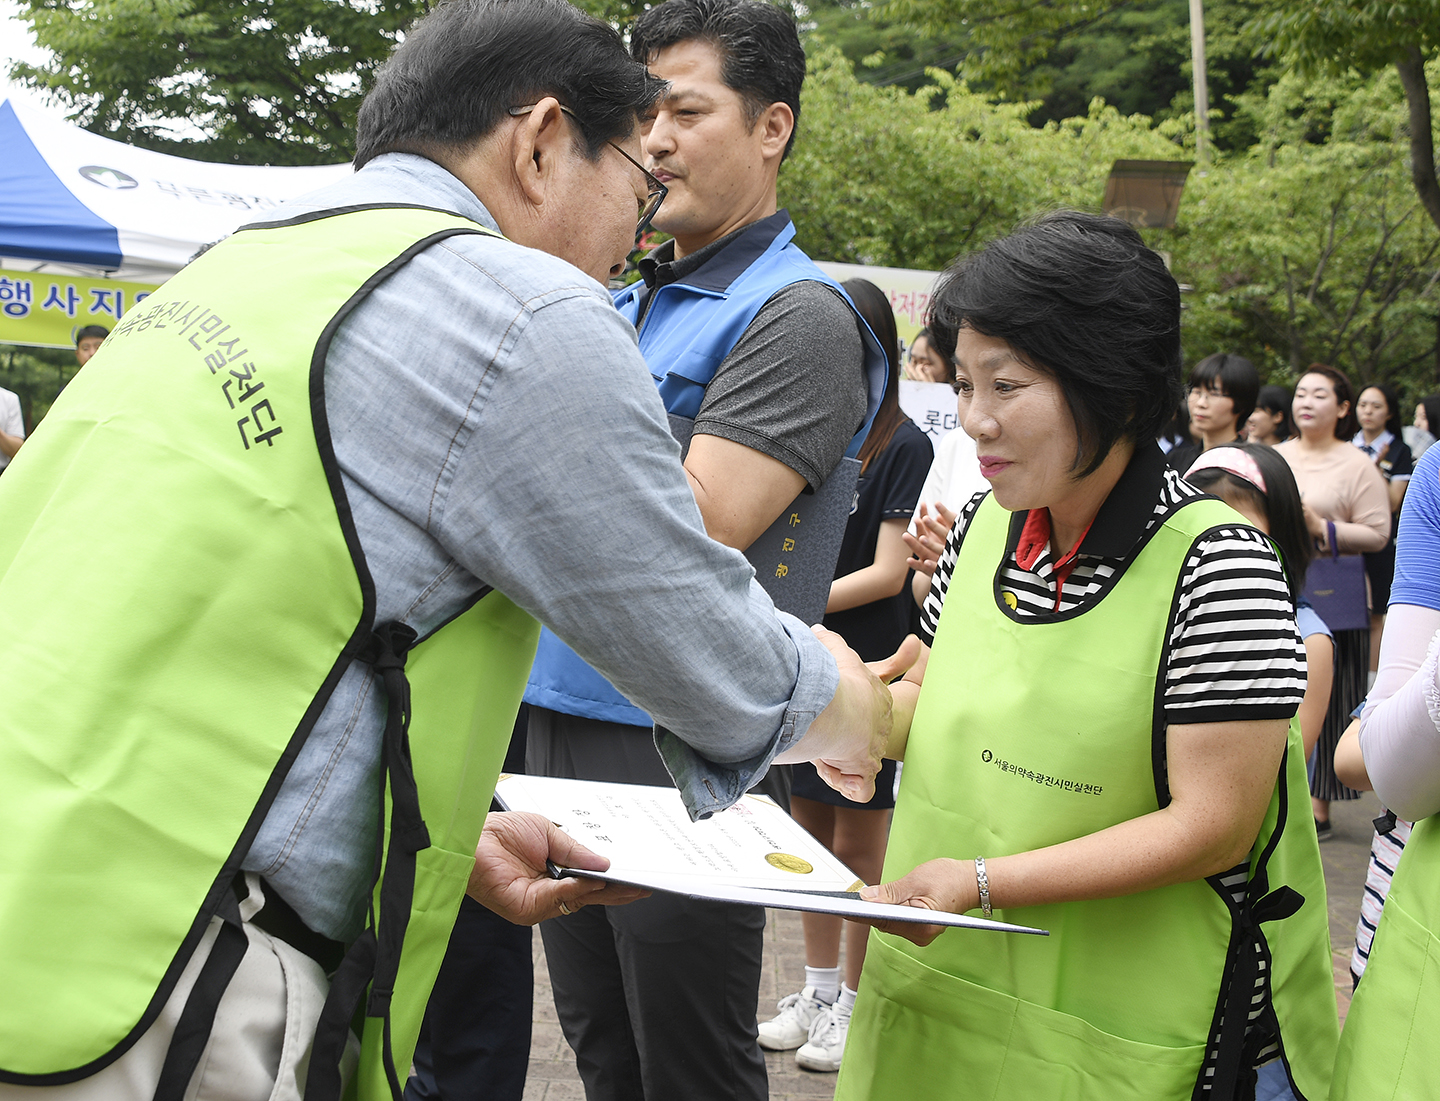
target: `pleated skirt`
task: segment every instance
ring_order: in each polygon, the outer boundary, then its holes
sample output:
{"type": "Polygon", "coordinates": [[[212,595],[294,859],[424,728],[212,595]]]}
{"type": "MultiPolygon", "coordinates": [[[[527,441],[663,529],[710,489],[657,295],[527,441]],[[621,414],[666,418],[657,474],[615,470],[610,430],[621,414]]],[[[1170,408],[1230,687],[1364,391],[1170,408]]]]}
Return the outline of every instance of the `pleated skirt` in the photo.
{"type": "Polygon", "coordinates": [[[1370,648],[1370,633],[1367,629],[1334,632],[1335,654],[1331,696],[1325,719],[1314,753],[1311,775],[1311,793],[1314,798],[1331,801],[1346,801],[1360,798],[1361,793],[1343,784],[1334,773],[1334,755],[1339,739],[1351,721],[1351,713],[1366,696],[1370,648]]]}

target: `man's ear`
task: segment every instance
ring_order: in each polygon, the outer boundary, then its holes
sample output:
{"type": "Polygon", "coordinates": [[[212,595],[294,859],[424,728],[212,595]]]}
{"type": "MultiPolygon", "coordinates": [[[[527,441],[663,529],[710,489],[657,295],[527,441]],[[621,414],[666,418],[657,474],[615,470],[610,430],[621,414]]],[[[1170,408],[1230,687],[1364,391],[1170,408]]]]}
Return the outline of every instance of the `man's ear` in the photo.
{"type": "Polygon", "coordinates": [[[568,150],[570,141],[560,104],[554,97],[545,97],[538,101],[532,111],[522,117],[512,137],[512,162],[518,185],[528,201],[537,207],[543,206],[549,188],[562,157],[568,150]]]}
{"type": "Polygon", "coordinates": [[[789,106],[782,102],[774,102],[765,110],[755,124],[761,135],[762,156],[767,160],[773,157],[778,158],[784,151],[794,130],[795,124],[794,114],[789,106]]]}

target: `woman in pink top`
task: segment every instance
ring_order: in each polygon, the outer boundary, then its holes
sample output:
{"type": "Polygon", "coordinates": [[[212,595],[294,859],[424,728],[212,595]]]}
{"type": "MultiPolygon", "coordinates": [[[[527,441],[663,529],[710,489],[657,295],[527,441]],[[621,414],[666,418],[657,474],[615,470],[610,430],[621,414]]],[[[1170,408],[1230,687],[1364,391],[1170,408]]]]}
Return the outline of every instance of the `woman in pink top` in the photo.
{"type": "MultiPolygon", "coordinates": [[[[1301,494],[1307,528],[1322,553],[1329,554],[1330,524],[1340,554],[1357,555],[1382,549],[1390,537],[1389,497],[1385,483],[1371,459],[1349,442],[1356,431],[1353,390],[1345,375],[1332,367],[1314,363],[1296,384],[1292,408],[1299,436],[1275,447],[1293,469],[1301,494]]],[[[1368,629],[1335,631],[1334,677],[1330,704],[1311,763],[1311,792],[1317,831],[1322,841],[1329,836],[1329,802],[1359,798],[1359,793],[1341,783],[1334,774],[1333,751],[1350,719],[1350,713],[1366,695],[1370,640],[1368,629]]]]}

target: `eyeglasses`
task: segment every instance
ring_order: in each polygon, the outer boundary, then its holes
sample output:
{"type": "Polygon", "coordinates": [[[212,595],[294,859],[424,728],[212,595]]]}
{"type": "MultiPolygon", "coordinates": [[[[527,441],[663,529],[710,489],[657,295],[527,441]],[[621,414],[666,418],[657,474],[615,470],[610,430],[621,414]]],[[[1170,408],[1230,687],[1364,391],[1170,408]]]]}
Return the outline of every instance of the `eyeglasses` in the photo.
{"type": "MultiPolygon", "coordinates": [[[[637,240],[650,225],[654,217],[658,212],[668,192],[667,186],[617,144],[607,140],[607,144],[642,173],[647,181],[647,199],[640,205],[636,233],[637,240]]],[[[520,117],[534,111],[535,104],[510,107],[508,111],[510,116],[520,117]]],[[[564,105],[559,105],[562,112],[574,119],[578,119],[574,112],[564,105]]]]}

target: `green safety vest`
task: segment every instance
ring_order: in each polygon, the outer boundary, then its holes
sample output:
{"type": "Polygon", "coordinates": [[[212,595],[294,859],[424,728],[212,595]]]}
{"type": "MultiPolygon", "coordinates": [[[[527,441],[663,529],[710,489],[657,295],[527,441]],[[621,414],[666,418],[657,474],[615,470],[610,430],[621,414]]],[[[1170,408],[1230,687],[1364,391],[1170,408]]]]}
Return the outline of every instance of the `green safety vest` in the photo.
{"type": "Polygon", "coordinates": [[[1394,875],[1364,974],[1349,1010],[1336,1063],[1333,1096],[1336,1101],[1432,1101],[1440,1097],[1440,1057],[1435,1046],[1440,1032],[1440,883],[1440,817],[1433,816],[1416,823],[1394,875]]]}
{"type": "MultiPolygon", "coordinates": [[[[1270,969],[1273,998],[1266,1010],[1302,1099],[1324,1099],[1338,1035],[1321,860],[1313,829],[1287,828],[1296,814],[1303,826],[1309,799],[1297,727],[1292,724],[1281,775],[1253,852],[1248,901],[1238,908],[1218,876],[1118,898],[999,910],[996,918],[1050,930],[1046,938],[947,930],[926,949],[883,933],[871,937],[836,1099],[1040,1099],[1127,1101],[1235,1096],[1234,1088],[1202,1095],[1204,1081],[1245,1084],[1245,1022],[1260,967],[1270,969]]],[[[1212,497],[1186,504],[1153,530],[1107,595],[1083,611],[1023,619],[1007,606],[1002,584],[1010,516],[990,497],[980,506],[964,539],[915,713],[884,871],[887,882],[930,859],[1003,856],[1061,843],[1155,811],[1169,801],[1164,755],[1163,675],[1182,565],[1197,538],[1216,527],[1244,522],[1212,497]]]]}
{"type": "Polygon", "coordinates": [[[89,1076],[115,1060],[155,1020],[213,915],[227,919],[210,961],[244,951],[234,887],[237,871],[286,773],[343,672],[356,659],[371,661],[387,686],[385,874],[375,886],[375,919],[336,973],[312,1059],[307,1097],[339,1093],[338,1059],[357,1003],[369,988],[357,1091],[363,1097],[389,1096],[402,1081],[463,892],[538,635],[538,624],[488,588],[467,611],[419,641],[405,625],[375,625],[373,584],[349,512],[324,413],[324,367],[329,341],[343,319],[376,286],[431,243],[454,235],[492,232],[451,212],[383,205],[326,212],[235,233],[134,308],[63,394],[0,485],[0,701],[0,1082],[53,1086],[89,1076]]]}

